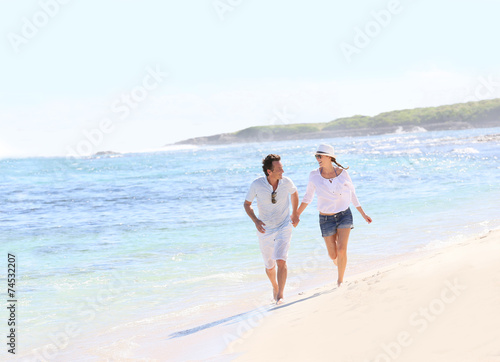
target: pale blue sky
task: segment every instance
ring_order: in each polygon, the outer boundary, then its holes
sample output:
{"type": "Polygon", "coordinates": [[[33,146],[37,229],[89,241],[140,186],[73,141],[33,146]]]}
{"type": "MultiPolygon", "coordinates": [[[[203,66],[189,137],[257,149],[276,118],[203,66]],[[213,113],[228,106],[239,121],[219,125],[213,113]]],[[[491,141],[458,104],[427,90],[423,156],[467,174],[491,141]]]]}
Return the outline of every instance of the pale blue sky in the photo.
{"type": "Polygon", "coordinates": [[[361,1],[207,0],[179,1],[140,0],[84,1],[66,0],[15,1],[0,0],[0,60],[0,156],[64,155],[80,146],[80,151],[96,152],[105,150],[132,151],[157,148],[186,138],[233,131],[254,125],[276,124],[276,114],[286,114],[286,122],[321,122],[356,114],[372,115],[389,110],[454,103],[469,100],[500,97],[500,67],[497,37],[500,32],[498,1],[422,0],[361,1]],[[146,80],[151,90],[136,94],[136,103],[125,112],[117,113],[117,107],[125,105],[123,95],[130,94],[146,80]],[[358,30],[372,33],[348,60],[341,47],[354,46],[358,30]],[[105,118],[113,124],[110,130],[101,137],[94,132],[105,118]],[[169,75],[156,83],[146,69],[159,69],[169,75]],[[221,18],[214,7],[215,3],[231,8],[221,18]],[[82,142],[90,142],[86,134],[93,134],[95,144],[83,148],[82,142]],[[387,19],[388,9],[397,9],[387,19]]]}

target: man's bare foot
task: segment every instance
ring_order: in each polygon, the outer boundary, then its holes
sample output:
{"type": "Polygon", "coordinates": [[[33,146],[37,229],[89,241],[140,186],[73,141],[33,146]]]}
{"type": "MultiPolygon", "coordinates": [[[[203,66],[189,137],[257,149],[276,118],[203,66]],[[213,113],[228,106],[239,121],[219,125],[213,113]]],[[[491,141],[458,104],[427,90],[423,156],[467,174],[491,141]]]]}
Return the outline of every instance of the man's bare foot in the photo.
{"type": "Polygon", "coordinates": [[[284,299],[283,298],[279,298],[276,303],[278,305],[280,305],[284,303],[284,299]]]}
{"type": "Polygon", "coordinates": [[[342,287],[344,283],[342,282],[337,282],[337,284],[338,288],[342,287]]]}
{"type": "Polygon", "coordinates": [[[277,285],[276,287],[273,287],[273,297],[274,301],[278,301],[278,299],[277,298],[279,289],[277,285]]]}

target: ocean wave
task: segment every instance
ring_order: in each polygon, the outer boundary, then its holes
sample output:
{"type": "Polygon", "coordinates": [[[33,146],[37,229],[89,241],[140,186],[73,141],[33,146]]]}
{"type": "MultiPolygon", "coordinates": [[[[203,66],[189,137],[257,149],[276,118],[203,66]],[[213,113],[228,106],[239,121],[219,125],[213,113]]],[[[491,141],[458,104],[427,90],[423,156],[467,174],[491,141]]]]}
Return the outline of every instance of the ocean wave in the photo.
{"type": "Polygon", "coordinates": [[[127,328],[135,327],[143,325],[148,325],[160,322],[172,321],[176,321],[177,326],[180,326],[181,322],[180,318],[183,318],[182,323],[186,322],[185,318],[202,314],[202,312],[209,310],[213,310],[224,307],[232,303],[228,301],[220,301],[216,302],[210,302],[189,306],[179,310],[173,311],[163,314],[151,316],[135,320],[131,320],[112,326],[107,329],[107,333],[127,328]]]}
{"type": "Polygon", "coordinates": [[[424,128],[419,126],[413,126],[410,128],[408,129],[407,127],[406,129],[401,126],[398,126],[394,133],[397,134],[417,133],[423,132],[427,132],[428,131],[424,128]]]}
{"type": "Polygon", "coordinates": [[[395,156],[401,155],[420,154],[424,153],[419,149],[421,148],[414,148],[410,149],[397,151],[387,151],[382,154],[395,156]]]}
{"type": "Polygon", "coordinates": [[[465,148],[457,148],[452,150],[451,152],[457,154],[476,154],[480,152],[476,149],[471,147],[467,147],[465,148]]]}
{"type": "Polygon", "coordinates": [[[221,273],[204,276],[192,278],[184,280],[175,281],[171,284],[186,284],[197,283],[202,281],[213,280],[236,281],[241,281],[244,275],[243,273],[237,272],[233,272],[229,273],[221,273]]]}
{"type": "Polygon", "coordinates": [[[476,141],[479,142],[495,142],[500,141],[500,134],[493,134],[489,135],[484,135],[476,137],[476,141]]]}
{"type": "Polygon", "coordinates": [[[454,234],[446,238],[436,239],[430,241],[426,244],[421,246],[416,249],[417,252],[424,251],[434,250],[449,246],[454,245],[472,240],[478,238],[482,238],[491,232],[496,230],[500,230],[500,219],[494,217],[493,219],[476,222],[465,226],[461,231],[454,234]]]}

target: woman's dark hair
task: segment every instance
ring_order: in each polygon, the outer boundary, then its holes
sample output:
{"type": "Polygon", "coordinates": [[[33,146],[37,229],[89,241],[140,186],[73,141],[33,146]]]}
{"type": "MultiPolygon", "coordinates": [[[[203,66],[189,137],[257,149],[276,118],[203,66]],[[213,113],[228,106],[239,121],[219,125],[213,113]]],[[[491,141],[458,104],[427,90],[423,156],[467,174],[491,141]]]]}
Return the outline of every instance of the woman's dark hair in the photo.
{"type": "Polygon", "coordinates": [[[347,167],[344,167],[338,163],[337,162],[335,158],[334,157],[330,157],[332,162],[334,163],[341,168],[346,170],[350,167],[345,168],[347,167]]]}
{"type": "Polygon", "coordinates": [[[273,167],[272,165],[273,161],[280,161],[281,159],[279,155],[273,154],[268,154],[262,161],[263,166],[262,167],[264,172],[267,177],[268,175],[267,170],[269,170],[273,171],[273,167]]]}

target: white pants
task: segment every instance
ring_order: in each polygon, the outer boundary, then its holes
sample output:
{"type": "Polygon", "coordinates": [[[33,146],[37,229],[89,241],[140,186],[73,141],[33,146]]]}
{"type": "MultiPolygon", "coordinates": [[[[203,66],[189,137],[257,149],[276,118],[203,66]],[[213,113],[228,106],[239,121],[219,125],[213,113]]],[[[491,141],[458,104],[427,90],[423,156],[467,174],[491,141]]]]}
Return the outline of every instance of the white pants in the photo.
{"type": "Polygon", "coordinates": [[[287,260],[288,252],[290,245],[293,226],[291,223],[275,231],[271,232],[266,231],[264,234],[259,232],[257,232],[259,239],[260,248],[266,269],[273,269],[276,264],[276,260],[287,260]]]}

